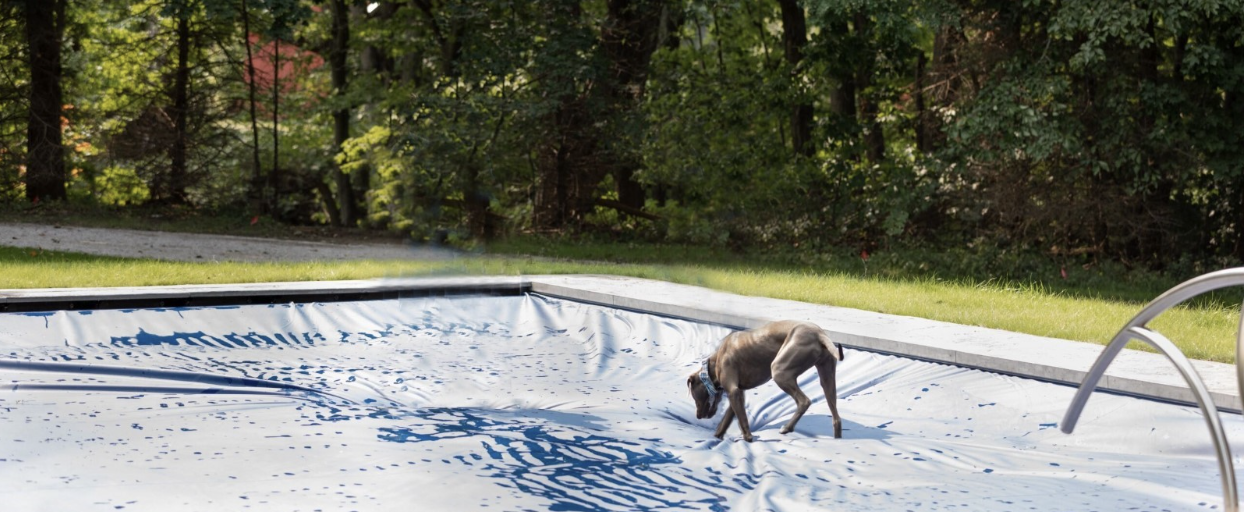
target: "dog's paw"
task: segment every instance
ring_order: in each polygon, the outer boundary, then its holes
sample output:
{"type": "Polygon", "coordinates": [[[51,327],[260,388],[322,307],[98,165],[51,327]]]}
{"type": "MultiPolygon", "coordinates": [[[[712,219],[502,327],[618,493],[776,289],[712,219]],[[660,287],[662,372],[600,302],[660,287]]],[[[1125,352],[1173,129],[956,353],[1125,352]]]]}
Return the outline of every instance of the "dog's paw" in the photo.
{"type": "Polygon", "coordinates": [[[751,434],[747,434],[743,436],[743,439],[747,442],[753,442],[754,438],[751,434]]]}
{"type": "Polygon", "coordinates": [[[791,428],[784,426],[786,427],[781,428],[780,433],[785,435],[793,431],[793,428],[791,428]]]}

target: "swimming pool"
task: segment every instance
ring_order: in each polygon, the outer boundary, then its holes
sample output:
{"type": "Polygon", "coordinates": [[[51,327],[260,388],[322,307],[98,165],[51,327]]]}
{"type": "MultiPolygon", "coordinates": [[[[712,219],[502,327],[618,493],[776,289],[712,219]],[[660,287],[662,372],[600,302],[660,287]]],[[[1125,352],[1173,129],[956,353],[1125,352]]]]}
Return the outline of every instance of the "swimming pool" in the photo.
{"type": "MultiPolygon", "coordinates": [[[[670,510],[867,510],[1216,510],[1221,501],[1214,455],[1197,408],[1096,393],[1074,436],[1056,428],[1075,388],[977,370],[849,349],[837,378],[845,436],[837,441],[813,371],[800,381],[815,404],[791,435],[777,433],[795,407],[772,383],[749,393],[748,408],[757,442],[744,443],[734,425],[723,442],[711,437],[716,420],[697,420],[683,381],[729,329],[531,294],[487,297],[434,297],[322,303],[0,314],[0,381],[0,496],[21,510],[139,510],[204,509],[319,510],[670,510]]],[[[1242,416],[1222,413],[1241,468],[1242,416]]]]}

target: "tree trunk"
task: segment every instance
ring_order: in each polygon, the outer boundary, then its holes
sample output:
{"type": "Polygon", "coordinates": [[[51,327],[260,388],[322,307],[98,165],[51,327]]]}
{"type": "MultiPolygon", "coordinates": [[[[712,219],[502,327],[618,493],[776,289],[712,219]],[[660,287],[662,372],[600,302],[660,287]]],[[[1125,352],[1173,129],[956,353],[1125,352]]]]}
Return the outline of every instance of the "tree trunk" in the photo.
{"type": "MultiPolygon", "coordinates": [[[[486,183],[480,181],[480,166],[476,160],[476,146],[472,152],[472,156],[460,167],[461,171],[459,185],[464,198],[463,209],[467,215],[467,221],[473,235],[486,239],[494,238],[496,231],[495,215],[488,211],[490,204],[490,192],[486,183]]],[[[440,48],[442,75],[446,77],[458,77],[458,62],[462,52],[462,44],[468,28],[467,21],[458,15],[451,15],[448,20],[448,32],[433,10],[433,3],[429,0],[411,0],[423,14],[440,48]]],[[[495,131],[495,138],[503,120],[499,119],[498,127],[495,131]]]]}
{"type": "Polygon", "coordinates": [[[1141,50],[1140,60],[1141,74],[1143,78],[1153,84],[1157,84],[1159,80],[1159,68],[1162,61],[1162,57],[1160,53],[1161,42],[1157,35],[1155,18],[1151,17],[1148,21],[1146,31],[1152,40],[1151,44],[1141,50]]]}
{"type": "Polygon", "coordinates": [[[278,212],[278,201],[281,194],[280,185],[279,150],[279,107],[280,79],[280,48],[281,39],[278,37],[273,39],[273,67],[272,88],[273,103],[272,108],[272,129],[273,151],[272,166],[269,176],[270,187],[273,192],[273,196],[270,205],[270,212],[278,212]]]}
{"type": "Polygon", "coordinates": [[[457,18],[451,20],[448,33],[436,18],[431,0],[411,0],[424,15],[439,46],[441,55],[441,76],[452,77],[457,76],[457,61],[461,53],[462,45],[462,39],[466,30],[466,24],[457,18]]]}
{"type": "MultiPolygon", "coordinates": [[[[580,168],[600,168],[592,160],[593,123],[587,112],[585,97],[579,90],[575,78],[564,73],[550,73],[550,79],[542,85],[551,99],[557,100],[557,108],[545,118],[543,124],[548,127],[535,153],[536,180],[533,201],[533,224],[539,230],[560,230],[575,220],[575,209],[572,205],[576,196],[574,175],[580,168]]],[[[574,26],[584,14],[580,2],[550,2],[547,6],[547,29],[553,38],[564,37],[564,27],[574,26]]]]}
{"type": "MultiPolygon", "coordinates": [[[[331,80],[338,101],[344,101],[348,85],[347,57],[349,41],[349,12],[345,0],[333,0],[331,5],[332,15],[332,47],[330,52],[331,80]]],[[[342,172],[340,166],[334,165],[331,171],[337,187],[337,193],[340,215],[340,224],[350,228],[356,226],[358,222],[354,189],[351,183],[350,176],[342,172]]],[[[350,109],[343,104],[333,112],[334,124],[334,147],[339,151],[350,136],[350,109]]]]}
{"type": "Polygon", "coordinates": [[[926,112],[924,96],[924,89],[926,69],[926,57],[924,51],[918,54],[914,83],[914,94],[916,114],[916,118],[914,130],[917,149],[919,153],[927,154],[930,150],[926,125],[926,112]]]}
{"type": "Polygon", "coordinates": [[[679,49],[681,41],[679,32],[685,20],[685,15],[684,11],[669,4],[662,6],[658,38],[658,46],[673,50],[679,49]]]}
{"type": "MultiPolygon", "coordinates": [[[[860,118],[866,129],[864,140],[867,160],[873,164],[881,163],[885,155],[885,140],[881,125],[878,121],[878,106],[876,101],[868,90],[873,84],[874,67],[870,58],[864,58],[857,71],[856,84],[861,106],[860,118]]],[[[871,19],[863,12],[857,12],[854,17],[853,28],[857,38],[863,41],[871,41],[871,19]]],[[[868,43],[866,47],[873,47],[868,43]]]]}
{"type": "Polygon", "coordinates": [[[465,170],[465,207],[471,232],[474,237],[484,240],[492,240],[496,234],[496,226],[488,210],[490,203],[488,192],[479,181],[480,169],[472,161],[465,170]]]}
{"type": "Polygon", "coordinates": [[[399,80],[404,84],[408,84],[414,87],[419,87],[422,83],[421,70],[422,68],[420,55],[415,49],[403,54],[396,65],[399,67],[399,80]]]}
{"type": "MultiPolygon", "coordinates": [[[[177,65],[174,78],[172,118],[174,125],[174,137],[169,151],[170,161],[169,181],[166,200],[176,205],[186,202],[187,149],[188,145],[187,122],[189,102],[189,62],[190,38],[189,19],[191,14],[187,5],[177,11],[177,65]]],[[[166,191],[156,191],[161,193],[166,191]]]]}
{"type": "MultiPolygon", "coordinates": [[[[853,76],[853,70],[837,69],[833,66],[830,72],[832,85],[830,103],[831,113],[835,115],[837,127],[845,130],[856,125],[857,121],[857,86],[853,76]]],[[[848,36],[848,22],[844,20],[836,20],[827,31],[848,36]]]]}
{"type": "Polygon", "coordinates": [[[451,24],[451,28],[449,36],[442,44],[442,57],[443,67],[442,72],[443,76],[452,77],[456,77],[459,75],[458,68],[458,61],[462,51],[462,42],[466,29],[466,24],[461,20],[455,19],[451,24]]]}
{"type": "MultiPolygon", "coordinates": [[[[932,56],[925,73],[923,101],[927,111],[935,110],[951,105],[956,101],[962,80],[959,75],[964,70],[958,63],[958,49],[964,41],[962,29],[946,23],[936,28],[933,41],[932,56]]],[[[925,143],[929,152],[937,151],[946,142],[946,136],[943,132],[943,121],[940,116],[928,114],[924,121],[925,125],[925,143]]]]}
{"type": "Polygon", "coordinates": [[[26,37],[30,74],[30,101],[27,130],[26,196],[30,201],[66,200],[64,153],[62,138],[62,84],[61,42],[64,25],[66,0],[41,0],[28,2],[26,6],[26,37]]]}
{"type": "Polygon", "coordinates": [[[244,42],[247,56],[247,70],[249,77],[248,89],[249,97],[249,112],[252,135],[252,172],[250,196],[250,200],[253,210],[258,211],[263,210],[263,190],[262,169],[259,145],[259,131],[257,121],[257,106],[256,94],[257,88],[252,45],[250,39],[251,33],[249,27],[249,13],[246,0],[240,0],[241,9],[240,13],[243,21],[244,42]]]}
{"type": "Polygon", "coordinates": [[[881,124],[877,121],[878,113],[878,103],[867,95],[862,101],[862,117],[865,121],[866,130],[865,139],[867,160],[871,163],[878,164],[883,161],[885,154],[885,139],[881,124]]]}
{"type": "MultiPolygon", "coordinates": [[[[803,50],[807,43],[805,12],[796,0],[778,0],[781,8],[785,59],[791,68],[793,83],[799,83],[803,50]]],[[[812,141],[811,131],[813,120],[813,107],[811,102],[801,101],[792,106],[791,119],[792,141],[794,153],[806,156],[813,156],[815,148],[812,141]]]]}
{"type": "MultiPolygon", "coordinates": [[[[406,87],[419,88],[424,82],[423,49],[415,45],[408,45],[400,55],[395,65],[399,83],[406,87]]],[[[415,27],[407,24],[405,30],[409,37],[414,37],[415,27]]],[[[399,7],[394,10],[399,13],[399,8],[406,9],[416,8],[409,4],[405,7],[399,7]]]]}
{"type": "Polygon", "coordinates": [[[851,75],[845,76],[841,76],[832,74],[831,78],[834,84],[830,100],[830,110],[837,116],[850,123],[855,123],[857,118],[856,113],[856,91],[854,81],[851,75]]]}
{"type": "Polygon", "coordinates": [[[1176,39],[1176,43],[1174,47],[1172,78],[1176,82],[1178,87],[1181,87],[1184,80],[1183,68],[1189,39],[1189,34],[1181,34],[1176,39]]]}
{"type": "Polygon", "coordinates": [[[324,209],[330,220],[330,225],[337,226],[341,226],[340,213],[328,184],[323,181],[319,181],[314,185],[320,196],[324,209]]]}
{"type": "MultiPolygon", "coordinates": [[[[603,49],[610,63],[611,80],[608,85],[610,113],[616,131],[626,130],[643,97],[650,59],[658,47],[659,33],[664,5],[664,0],[608,0],[606,21],[602,29],[601,40],[603,49]]],[[[620,202],[629,207],[637,209],[643,208],[645,201],[645,191],[635,179],[635,173],[641,166],[631,147],[613,150],[606,158],[610,162],[620,202]]],[[[591,196],[596,183],[591,181],[584,197],[577,198],[578,210],[588,212],[594,207],[596,198],[591,196]]],[[[623,133],[613,133],[614,140],[627,140],[623,133]]]]}

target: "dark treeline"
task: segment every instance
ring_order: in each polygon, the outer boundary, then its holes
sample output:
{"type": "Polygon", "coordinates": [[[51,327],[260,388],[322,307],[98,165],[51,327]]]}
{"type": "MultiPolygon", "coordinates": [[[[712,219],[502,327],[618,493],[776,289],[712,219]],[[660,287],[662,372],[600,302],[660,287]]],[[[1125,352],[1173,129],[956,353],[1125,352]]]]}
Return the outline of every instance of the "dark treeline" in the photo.
{"type": "Polygon", "coordinates": [[[899,243],[939,248],[976,244],[1157,267],[1183,258],[1222,265],[1241,263],[1243,208],[1242,2],[1235,0],[594,0],[418,0],[385,2],[270,0],[0,0],[0,201],[62,201],[127,206],[144,204],[269,215],[282,221],[401,231],[418,238],[487,238],[515,232],[564,233],[606,232],[621,237],[741,247],[862,248],[899,243]]]}

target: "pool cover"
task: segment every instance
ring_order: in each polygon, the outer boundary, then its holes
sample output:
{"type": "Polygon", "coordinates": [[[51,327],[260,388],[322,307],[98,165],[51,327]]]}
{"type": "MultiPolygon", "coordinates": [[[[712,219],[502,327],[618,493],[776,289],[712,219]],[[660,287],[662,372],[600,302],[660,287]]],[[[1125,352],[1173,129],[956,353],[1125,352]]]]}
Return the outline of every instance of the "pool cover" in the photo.
{"type": "MultiPolygon", "coordinates": [[[[848,349],[837,378],[844,437],[836,440],[815,372],[806,373],[800,383],[815,402],[792,435],[778,434],[795,406],[772,382],[748,393],[748,410],[757,440],[746,444],[734,424],[722,442],[711,437],[716,420],[696,420],[684,379],[729,331],[724,328],[531,295],[505,297],[431,298],[285,305],[1,314],[0,321],[0,498],[5,510],[883,510],[1208,510],[1222,508],[1212,444],[1197,409],[1100,393],[1092,398],[1074,435],[1061,434],[1056,426],[1075,389],[1032,380],[848,349]]],[[[1241,469],[1242,416],[1222,414],[1241,469]]]]}

